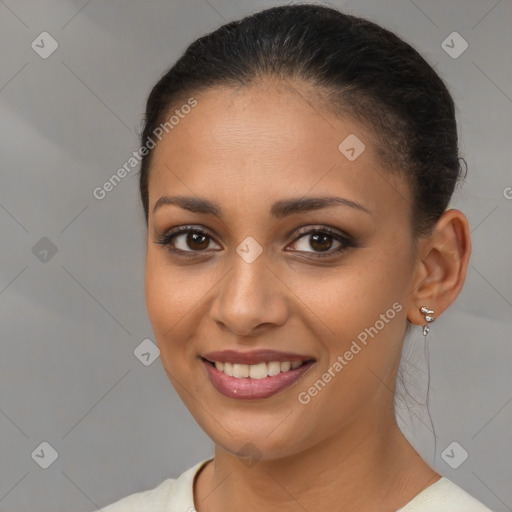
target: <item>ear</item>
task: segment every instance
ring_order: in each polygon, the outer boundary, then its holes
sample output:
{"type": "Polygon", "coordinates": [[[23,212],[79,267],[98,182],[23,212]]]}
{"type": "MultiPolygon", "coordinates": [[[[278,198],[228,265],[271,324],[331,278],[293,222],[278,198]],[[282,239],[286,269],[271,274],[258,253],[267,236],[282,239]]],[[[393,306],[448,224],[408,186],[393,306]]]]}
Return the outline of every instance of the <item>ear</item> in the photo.
{"type": "Polygon", "coordinates": [[[455,300],[459,294],[465,281],[471,250],[471,244],[470,233],[467,219],[461,211],[451,208],[443,213],[429,236],[421,240],[419,245],[418,266],[414,286],[411,292],[411,304],[407,313],[407,317],[413,324],[422,325],[426,324],[424,316],[420,311],[420,307],[425,306],[434,311],[435,318],[439,317],[455,300]]]}

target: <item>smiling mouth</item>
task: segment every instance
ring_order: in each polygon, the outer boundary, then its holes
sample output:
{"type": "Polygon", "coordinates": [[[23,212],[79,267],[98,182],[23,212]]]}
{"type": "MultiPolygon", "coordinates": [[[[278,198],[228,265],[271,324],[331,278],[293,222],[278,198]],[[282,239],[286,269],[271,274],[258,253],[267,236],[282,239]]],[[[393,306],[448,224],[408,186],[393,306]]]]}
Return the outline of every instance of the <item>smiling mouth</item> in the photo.
{"type": "Polygon", "coordinates": [[[262,362],[255,364],[245,364],[217,361],[211,361],[203,357],[202,360],[214,367],[220,372],[230,377],[241,378],[247,378],[257,380],[275,376],[284,373],[290,372],[297,369],[306,364],[315,361],[310,359],[299,361],[276,361],[262,362]]]}

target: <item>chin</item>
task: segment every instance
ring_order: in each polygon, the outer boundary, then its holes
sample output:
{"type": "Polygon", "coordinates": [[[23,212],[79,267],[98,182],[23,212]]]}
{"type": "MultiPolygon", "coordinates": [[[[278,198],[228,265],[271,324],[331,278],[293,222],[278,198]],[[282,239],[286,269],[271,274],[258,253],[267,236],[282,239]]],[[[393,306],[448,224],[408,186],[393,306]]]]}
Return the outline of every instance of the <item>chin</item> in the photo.
{"type": "Polygon", "coordinates": [[[239,418],[235,421],[224,415],[215,418],[200,416],[195,418],[200,426],[217,447],[241,459],[269,461],[290,457],[314,445],[313,434],[309,438],[309,443],[297,436],[298,432],[304,433],[304,425],[300,426],[292,420],[293,414],[288,417],[288,413],[275,417],[260,418],[261,415],[248,415],[245,422],[239,418]]]}

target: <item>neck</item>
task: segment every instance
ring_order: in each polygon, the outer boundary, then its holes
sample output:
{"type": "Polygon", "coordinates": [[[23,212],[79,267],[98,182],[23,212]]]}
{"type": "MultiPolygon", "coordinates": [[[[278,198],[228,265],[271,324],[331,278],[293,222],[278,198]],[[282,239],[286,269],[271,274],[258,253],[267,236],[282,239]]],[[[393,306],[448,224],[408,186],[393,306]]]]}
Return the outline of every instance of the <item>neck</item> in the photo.
{"type": "Polygon", "coordinates": [[[204,467],[196,480],[194,499],[198,512],[208,512],[244,510],[250,504],[252,510],[265,510],[296,511],[299,506],[311,512],[318,510],[339,510],[343,504],[350,504],[351,512],[371,510],[398,510],[424,489],[439,479],[439,475],[422,460],[400,431],[393,414],[392,420],[385,418],[380,421],[360,421],[341,432],[337,432],[312,448],[285,458],[274,460],[260,460],[250,465],[220,447],[216,447],[214,460],[204,467]]]}

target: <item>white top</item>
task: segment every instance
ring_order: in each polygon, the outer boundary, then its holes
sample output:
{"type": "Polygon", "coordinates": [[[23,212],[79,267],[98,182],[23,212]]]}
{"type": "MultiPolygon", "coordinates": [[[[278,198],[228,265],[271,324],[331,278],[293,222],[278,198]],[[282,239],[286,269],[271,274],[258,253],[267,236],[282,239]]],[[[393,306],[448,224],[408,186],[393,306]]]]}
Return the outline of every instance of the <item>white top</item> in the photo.
{"type": "MultiPolygon", "coordinates": [[[[168,479],[152,489],[130,495],[96,512],[194,512],[193,489],[194,478],[200,469],[212,459],[211,458],[197,464],[183,473],[176,479],[168,479]]],[[[397,512],[491,512],[489,509],[448,479],[443,477],[415,497],[397,512]]]]}

